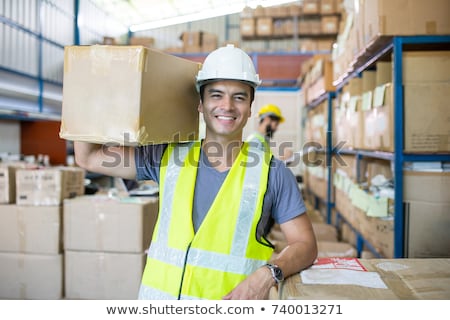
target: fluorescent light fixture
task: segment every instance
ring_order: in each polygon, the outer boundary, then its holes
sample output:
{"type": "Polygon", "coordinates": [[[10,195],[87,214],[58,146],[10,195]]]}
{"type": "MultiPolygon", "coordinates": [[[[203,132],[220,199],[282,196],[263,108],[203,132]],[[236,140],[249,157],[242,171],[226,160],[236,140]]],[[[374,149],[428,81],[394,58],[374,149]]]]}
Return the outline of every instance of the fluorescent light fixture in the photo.
{"type": "Polygon", "coordinates": [[[291,0],[265,0],[261,1],[248,1],[230,5],[225,5],[220,7],[212,8],[208,8],[199,12],[167,18],[159,20],[147,22],[130,26],[130,31],[134,32],[153,29],[195,21],[207,19],[241,12],[245,8],[243,7],[248,6],[254,8],[259,5],[267,7],[289,3],[295,2],[299,1],[291,0]]]}

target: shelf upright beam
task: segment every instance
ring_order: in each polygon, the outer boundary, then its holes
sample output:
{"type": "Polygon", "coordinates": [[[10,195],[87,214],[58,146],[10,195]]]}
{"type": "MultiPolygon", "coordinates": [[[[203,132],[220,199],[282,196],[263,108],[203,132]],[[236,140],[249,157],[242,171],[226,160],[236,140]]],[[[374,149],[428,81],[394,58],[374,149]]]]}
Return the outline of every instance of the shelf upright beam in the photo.
{"type": "Polygon", "coordinates": [[[44,7],[43,0],[38,0],[40,1],[36,2],[38,17],[38,47],[37,66],[38,68],[37,73],[39,93],[38,98],[38,112],[41,113],[43,112],[43,96],[44,92],[43,69],[43,25],[44,21],[43,20],[42,11],[44,7]]]}
{"type": "Polygon", "coordinates": [[[403,86],[403,37],[393,37],[393,57],[394,101],[394,151],[394,170],[395,198],[394,221],[394,258],[400,258],[404,257],[404,221],[403,198],[403,170],[404,130],[404,109],[403,86]]]}
{"type": "Polygon", "coordinates": [[[333,103],[333,99],[335,96],[335,92],[327,92],[327,115],[328,121],[327,125],[326,146],[326,155],[327,177],[327,192],[326,211],[327,223],[331,224],[332,213],[332,209],[334,205],[332,199],[332,158],[333,154],[332,133],[333,129],[332,125],[333,123],[332,119],[333,119],[332,115],[333,107],[332,109],[333,103]]]}
{"type": "Polygon", "coordinates": [[[80,4],[80,0],[74,0],[74,45],[80,45],[80,35],[79,20],[80,4]]]}

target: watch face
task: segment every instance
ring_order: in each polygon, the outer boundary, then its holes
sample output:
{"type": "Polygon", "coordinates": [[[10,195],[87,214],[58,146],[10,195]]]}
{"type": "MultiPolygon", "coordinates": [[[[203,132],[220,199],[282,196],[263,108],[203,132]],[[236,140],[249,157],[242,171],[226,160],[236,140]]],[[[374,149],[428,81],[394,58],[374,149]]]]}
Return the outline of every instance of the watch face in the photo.
{"type": "Polygon", "coordinates": [[[283,280],[283,276],[282,271],[279,267],[274,267],[274,271],[276,279],[280,280],[279,281],[283,280]]]}

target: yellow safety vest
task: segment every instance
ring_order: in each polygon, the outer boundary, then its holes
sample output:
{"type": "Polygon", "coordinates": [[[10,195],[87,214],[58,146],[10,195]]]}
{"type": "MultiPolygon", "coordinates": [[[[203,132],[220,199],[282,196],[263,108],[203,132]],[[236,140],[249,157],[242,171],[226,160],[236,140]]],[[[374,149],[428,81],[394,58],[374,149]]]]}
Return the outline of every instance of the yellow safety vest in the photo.
{"type": "Polygon", "coordinates": [[[265,136],[258,132],[255,132],[248,137],[246,141],[254,147],[258,148],[262,150],[267,150],[269,153],[270,151],[270,147],[269,143],[266,139],[265,136]]]}
{"type": "MultiPolygon", "coordinates": [[[[182,144],[169,144],[162,158],[160,170],[160,204],[158,221],[155,227],[139,294],[139,299],[220,299],[232,290],[249,275],[268,261],[272,254],[273,248],[263,239],[256,239],[257,224],[261,216],[264,196],[267,186],[271,154],[250,146],[245,142],[230,170],[198,231],[194,233],[192,218],[192,210],[196,177],[201,147],[201,141],[182,144]]],[[[207,192],[207,190],[197,190],[197,192],[207,192]]]]}

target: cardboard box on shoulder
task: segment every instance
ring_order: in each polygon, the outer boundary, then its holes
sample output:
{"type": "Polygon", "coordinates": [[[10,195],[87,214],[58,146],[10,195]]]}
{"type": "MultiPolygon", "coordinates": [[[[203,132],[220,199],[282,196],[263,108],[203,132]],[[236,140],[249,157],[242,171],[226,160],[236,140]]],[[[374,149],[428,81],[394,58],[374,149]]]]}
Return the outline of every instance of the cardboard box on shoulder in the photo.
{"type": "Polygon", "coordinates": [[[67,250],[65,253],[65,299],[99,299],[133,300],[137,299],[146,259],[146,254],[92,252],[76,251],[67,250]]]}
{"type": "Polygon", "coordinates": [[[62,214],[60,206],[22,206],[10,204],[11,205],[0,205],[0,251],[7,252],[42,254],[59,254],[62,249],[62,214]]]}
{"type": "Polygon", "coordinates": [[[20,169],[16,171],[16,204],[21,205],[48,206],[57,206],[62,204],[63,199],[76,197],[84,194],[84,180],[85,172],[82,168],[68,167],[51,167],[53,168],[35,169],[20,169]]]}
{"type": "Polygon", "coordinates": [[[52,300],[61,299],[63,296],[63,258],[62,254],[52,255],[26,254],[20,253],[0,253],[0,263],[1,267],[0,278],[0,299],[23,299],[52,300]]]}
{"type": "Polygon", "coordinates": [[[65,50],[62,118],[60,135],[63,139],[84,141],[101,144],[112,143],[123,145],[133,145],[192,140],[198,138],[199,114],[197,110],[199,99],[194,80],[201,64],[141,46],[67,46],[65,50]]]}
{"type": "Polygon", "coordinates": [[[158,198],[135,197],[118,199],[112,199],[106,196],[87,196],[64,200],[64,250],[91,251],[116,252],[129,253],[141,253],[148,249],[152,236],[158,213],[158,198]]]}

